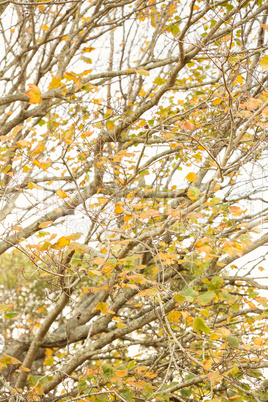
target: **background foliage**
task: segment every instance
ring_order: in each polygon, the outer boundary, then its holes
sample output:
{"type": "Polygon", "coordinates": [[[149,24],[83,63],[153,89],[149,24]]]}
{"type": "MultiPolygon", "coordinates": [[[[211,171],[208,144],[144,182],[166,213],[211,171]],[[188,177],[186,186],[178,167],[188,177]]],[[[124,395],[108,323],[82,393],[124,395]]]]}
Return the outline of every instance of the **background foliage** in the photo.
{"type": "Polygon", "coordinates": [[[1,400],[10,401],[215,401],[264,401],[266,388],[260,386],[267,366],[267,288],[262,271],[267,267],[267,125],[268,107],[267,2],[260,0],[217,1],[203,0],[116,0],[60,1],[5,1],[0,3],[1,57],[0,191],[1,205],[0,277],[2,326],[0,372],[1,400]]]}

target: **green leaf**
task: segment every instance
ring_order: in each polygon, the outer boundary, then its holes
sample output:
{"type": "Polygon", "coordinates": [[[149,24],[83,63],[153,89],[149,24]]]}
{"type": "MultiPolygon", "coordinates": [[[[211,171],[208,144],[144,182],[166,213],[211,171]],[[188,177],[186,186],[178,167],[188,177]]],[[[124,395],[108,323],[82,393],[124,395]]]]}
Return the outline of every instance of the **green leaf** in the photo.
{"type": "Polygon", "coordinates": [[[14,303],[11,303],[7,304],[0,304],[0,313],[4,312],[2,311],[6,311],[10,310],[10,308],[14,306],[14,303]]]}
{"type": "Polygon", "coordinates": [[[243,244],[247,245],[251,245],[252,243],[252,236],[249,234],[243,234],[238,238],[243,244]]]}
{"type": "Polygon", "coordinates": [[[38,376],[30,375],[29,378],[29,384],[31,387],[35,387],[40,379],[42,378],[42,376],[38,376]]]}
{"type": "Polygon", "coordinates": [[[197,299],[198,303],[202,305],[205,305],[209,303],[212,299],[216,297],[216,293],[212,291],[208,291],[200,295],[197,299]]]}
{"type": "Polygon", "coordinates": [[[114,372],[113,367],[111,365],[105,364],[102,367],[103,373],[105,377],[112,377],[114,372]]]}
{"type": "Polygon", "coordinates": [[[223,278],[218,277],[214,277],[211,281],[211,284],[216,288],[220,288],[222,286],[223,282],[223,278]]]}
{"type": "Polygon", "coordinates": [[[10,319],[14,318],[19,314],[15,312],[7,312],[9,313],[5,313],[4,315],[6,319],[10,319]]]}
{"type": "Polygon", "coordinates": [[[238,347],[240,342],[239,338],[238,338],[234,336],[229,336],[225,338],[228,342],[229,346],[234,347],[238,347]]]}
{"type": "Polygon", "coordinates": [[[189,188],[189,189],[187,193],[187,196],[193,201],[197,199],[198,198],[200,194],[200,190],[196,187],[193,187],[189,188]]]}
{"type": "Polygon", "coordinates": [[[197,297],[199,293],[196,291],[191,287],[180,293],[182,297],[183,295],[189,303],[190,302],[191,302],[197,297]]]}
{"type": "Polygon", "coordinates": [[[149,171],[147,170],[142,170],[144,171],[140,172],[139,176],[143,177],[144,176],[149,175],[149,171]]]}
{"type": "Polygon", "coordinates": [[[167,81],[159,77],[157,77],[154,81],[155,84],[160,85],[162,85],[167,81]]]}
{"type": "MultiPolygon", "coordinates": [[[[109,396],[107,395],[99,395],[93,400],[96,402],[105,402],[109,400],[109,396]]],[[[83,400],[85,399],[81,399],[81,401],[83,400]]]]}
{"type": "Polygon", "coordinates": [[[193,324],[193,328],[198,334],[199,335],[201,331],[207,334],[210,332],[210,328],[205,324],[202,318],[198,317],[197,316],[194,320],[193,324]]]}
{"type": "Polygon", "coordinates": [[[180,31],[179,27],[177,24],[170,27],[170,29],[171,33],[175,36],[177,36],[180,31]]]}
{"type": "Polygon", "coordinates": [[[92,59],[89,58],[85,56],[83,56],[82,55],[81,60],[87,63],[88,64],[92,64],[92,59]]]}
{"type": "Polygon", "coordinates": [[[122,397],[126,399],[128,402],[132,402],[133,400],[133,396],[134,396],[132,392],[130,390],[126,389],[123,389],[119,391],[120,395],[122,395],[122,397]]]}
{"type": "Polygon", "coordinates": [[[191,396],[192,392],[190,389],[184,389],[180,391],[182,396],[187,398],[187,397],[191,396]]]}
{"type": "Polygon", "coordinates": [[[209,204],[212,205],[220,203],[222,200],[220,197],[214,197],[210,200],[209,204]]]}
{"type": "Polygon", "coordinates": [[[234,301],[236,300],[234,296],[233,296],[226,290],[222,291],[224,292],[220,292],[220,295],[224,300],[229,301],[234,301]]]}
{"type": "Polygon", "coordinates": [[[180,294],[176,294],[178,295],[175,295],[174,300],[179,304],[183,303],[185,301],[185,297],[180,294]]]}

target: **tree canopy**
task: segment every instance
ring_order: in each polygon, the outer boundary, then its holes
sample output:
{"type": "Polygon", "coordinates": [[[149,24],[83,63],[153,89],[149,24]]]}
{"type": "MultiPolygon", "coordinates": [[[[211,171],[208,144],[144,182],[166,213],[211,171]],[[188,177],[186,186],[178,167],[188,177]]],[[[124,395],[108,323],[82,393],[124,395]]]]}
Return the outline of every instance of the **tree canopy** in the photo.
{"type": "Polygon", "coordinates": [[[0,28],[1,44],[0,67],[1,92],[0,157],[1,236],[0,243],[0,275],[2,328],[0,366],[0,401],[122,401],[126,402],[173,401],[217,401],[262,401],[261,384],[268,366],[267,345],[267,267],[268,223],[267,170],[268,64],[267,26],[268,5],[266,0],[180,0],[7,0],[0,2],[0,28]]]}

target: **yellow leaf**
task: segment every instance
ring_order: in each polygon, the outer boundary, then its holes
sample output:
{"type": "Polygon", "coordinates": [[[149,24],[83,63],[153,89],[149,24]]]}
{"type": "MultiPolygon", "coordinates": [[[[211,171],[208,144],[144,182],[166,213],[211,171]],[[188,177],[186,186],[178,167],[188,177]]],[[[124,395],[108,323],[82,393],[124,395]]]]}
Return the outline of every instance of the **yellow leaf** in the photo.
{"type": "Polygon", "coordinates": [[[44,24],[43,23],[42,28],[44,31],[48,31],[49,29],[50,28],[46,25],[44,24]]]}
{"type": "Polygon", "coordinates": [[[133,217],[133,215],[126,214],[124,217],[124,220],[127,224],[133,217]]]}
{"type": "Polygon", "coordinates": [[[32,188],[41,189],[43,188],[34,183],[30,182],[29,181],[28,186],[30,189],[34,189],[32,188]]]}
{"type": "Polygon", "coordinates": [[[48,357],[53,355],[53,353],[52,349],[46,348],[46,350],[45,355],[48,356],[48,357]]]}
{"type": "Polygon", "coordinates": [[[108,130],[113,130],[115,126],[114,122],[112,121],[107,121],[107,126],[108,130]]]}
{"type": "Polygon", "coordinates": [[[174,311],[170,313],[169,313],[167,317],[170,323],[176,323],[178,322],[181,315],[181,313],[180,312],[175,310],[176,311],[174,311]]]}
{"type": "Polygon", "coordinates": [[[266,57],[265,55],[259,63],[264,70],[268,70],[268,55],[266,55],[266,57]]]}
{"type": "Polygon", "coordinates": [[[223,99],[222,98],[218,98],[216,99],[211,103],[214,105],[218,105],[223,102],[223,99]]]}
{"type": "Polygon", "coordinates": [[[53,77],[52,81],[51,82],[48,87],[50,89],[57,88],[61,86],[62,84],[61,80],[63,79],[60,77],[53,77]]]}
{"type": "Polygon", "coordinates": [[[265,338],[258,337],[254,339],[254,344],[260,346],[264,344],[265,338]]]}
{"type": "Polygon", "coordinates": [[[53,365],[54,361],[54,360],[53,356],[50,356],[46,358],[44,362],[44,363],[46,366],[50,366],[53,365]]]}
{"type": "Polygon", "coordinates": [[[69,245],[70,241],[71,240],[66,237],[62,237],[56,242],[55,246],[62,248],[68,245],[69,245]]]}
{"type": "Polygon", "coordinates": [[[186,177],[186,179],[190,182],[191,182],[195,183],[197,179],[197,175],[193,172],[190,172],[186,177]]]}
{"type": "Polygon", "coordinates": [[[123,209],[122,205],[117,204],[116,203],[114,212],[117,214],[119,214],[123,212],[124,211],[124,207],[123,209]]]}
{"type": "Polygon", "coordinates": [[[100,310],[103,315],[108,309],[108,304],[103,302],[99,302],[95,308],[92,310],[95,311],[100,310]]]}
{"type": "Polygon", "coordinates": [[[75,80],[76,77],[74,73],[72,73],[64,72],[63,74],[64,78],[68,81],[73,80],[75,80]]]}
{"type": "Polygon", "coordinates": [[[59,197],[60,198],[64,198],[68,197],[66,193],[62,190],[57,190],[56,193],[59,197]]]}
{"type": "Polygon", "coordinates": [[[30,89],[24,94],[26,95],[30,98],[29,103],[32,104],[40,104],[42,100],[41,93],[40,89],[34,84],[28,84],[28,85],[30,89]]]}
{"type": "Polygon", "coordinates": [[[17,142],[17,143],[19,146],[26,147],[30,145],[30,143],[26,140],[24,139],[17,142]]]}
{"type": "Polygon", "coordinates": [[[138,69],[140,70],[135,70],[135,72],[136,72],[140,75],[149,76],[149,72],[148,71],[143,69],[138,69]]]}
{"type": "Polygon", "coordinates": [[[90,136],[95,132],[93,131],[86,131],[82,133],[81,138],[85,139],[86,138],[90,136]]]}

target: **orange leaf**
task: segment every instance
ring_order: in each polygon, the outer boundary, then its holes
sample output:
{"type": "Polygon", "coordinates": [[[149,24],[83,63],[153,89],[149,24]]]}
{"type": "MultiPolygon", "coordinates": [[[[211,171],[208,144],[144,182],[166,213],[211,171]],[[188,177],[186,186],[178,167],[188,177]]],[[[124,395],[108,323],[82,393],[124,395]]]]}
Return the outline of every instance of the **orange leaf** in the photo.
{"type": "Polygon", "coordinates": [[[40,89],[34,84],[28,84],[29,88],[30,88],[25,94],[30,98],[29,103],[32,104],[40,104],[42,100],[41,93],[40,89]]]}
{"type": "Polygon", "coordinates": [[[128,371],[123,369],[121,370],[116,370],[115,373],[117,377],[122,378],[127,376],[128,372],[128,371]]]}
{"type": "Polygon", "coordinates": [[[18,368],[22,371],[29,372],[31,371],[29,368],[22,366],[21,366],[18,368]]]}
{"type": "Polygon", "coordinates": [[[39,226],[39,228],[45,228],[54,222],[52,221],[48,221],[41,223],[39,226]]]}
{"type": "Polygon", "coordinates": [[[211,359],[207,359],[204,363],[203,365],[204,369],[208,371],[212,366],[212,361],[211,359]]]}
{"type": "Polygon", "coordinates": [[[1,362],[8,364],[21,364],[23,363],[19,360],[9,355],[5,354],[3,354],[3,359],[2,357],[1,362]]]}
{"type": "Polygon", "coordinates": [[[193,131],[194,130],[194,126],[191,122],[187,121],[184,121],[180,123],[181,127],[189,131],[193,131]]]}
{"type": "Polygon", "coordinates": [[[229,209],[233,216],[240,216],[243,212],[240,207],[236,206],[230,206],[229,209]]]}
{"type": "Polygon", "coordinates": [[[105,204],[107,202],[106,198],[98,198],[98,201],[99,205],[105,204]]]}
{"type": "Polygon", "coordinates": [[[212,250],[212,248],[210,246],[206,245],[202,245],[201,247],[197,248],[198,253],[205,252],[207,254],[211,252],[212,250]]]}
{"type": "Polygon", "coordinates": [[[209,374],[207,378],[212,382],[214,383],[219,381],[223,378],[222,374],[221,376],[219,371],[215,371],[215,372],[209,374]]]}
{"type": "Polygon", "coordinates": [[[263,109],[262,114],[264,117],[268,117],[268,106],[263,109]]]}

